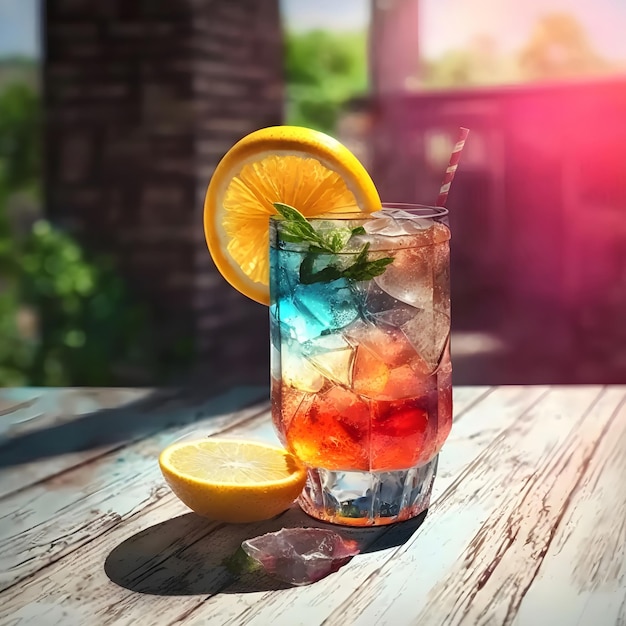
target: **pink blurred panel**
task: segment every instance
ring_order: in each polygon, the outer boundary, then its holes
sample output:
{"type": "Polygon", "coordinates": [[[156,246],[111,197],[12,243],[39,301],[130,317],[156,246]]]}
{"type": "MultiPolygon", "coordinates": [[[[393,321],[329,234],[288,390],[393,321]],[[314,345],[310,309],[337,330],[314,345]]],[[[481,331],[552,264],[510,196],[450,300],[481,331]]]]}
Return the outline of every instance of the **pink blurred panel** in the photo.
{"type": "Polygon", "coordinates": [[[573,308],[595,294],[601,294],[618,279],[626,261],[623,252],[626,241],[626,160],[623,156],[626,137],[626,79],[612,79],[562,84],[382,96],[377,103],[373,136],[373,175],[385,200],[433,202],[459,125],[472,129],[449,200],[459,286],[494,287],[512,301],[546,301],[573,308]]]}

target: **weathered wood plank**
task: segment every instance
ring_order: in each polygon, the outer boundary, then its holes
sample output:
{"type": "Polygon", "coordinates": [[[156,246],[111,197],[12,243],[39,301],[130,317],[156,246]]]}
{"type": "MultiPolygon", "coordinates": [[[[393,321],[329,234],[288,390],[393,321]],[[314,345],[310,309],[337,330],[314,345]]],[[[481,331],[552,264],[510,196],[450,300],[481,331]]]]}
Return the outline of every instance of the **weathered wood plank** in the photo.
{"type": "Polygon", "coordinates": [[[13,437],[61,423],[74,420],[77,416],[95,412],[99,410],[117,408],[130,403],[139,401],[154,393],[155,389],[145,388],[11,388],[0,390],[0,438],[13,437]]]}
{"type": "MultiPolygon", "coordinates": [[[[223,621],[223,625],[254,624],[271,624],[288,626],[295,623],[294,616],[302,617],[306,624],[321,624],[334,608],[344,601],[349,602],[355,591],[363,585],[371,575],[393,556],[397,549],[393,537],[386,539],[387,533],[395,533],[395,529],[383,529],[378,540],[381,549],[362,554],[352,560],[350,564],[332,576],[309,587],[286,590],[279,595],[266,593],[245,610],[235,612],[232,619],[223,621]]],[[[464,412],[457,404],[459,412],[450,436],[440,454],[440,470],[434,484],[432,510],[436,508],[437,501],[446,494],[467,464],[473,461],[493,440],[498,434],[515,423],[521,414],[528,409],[549,391],[547,387],[510,387],[498,387],[476,404],[469,403],[464,412]]],[[[230,598],[209,598],[185,623],[194,624],[208,620],[211,612],[223,611],[230,598]]],[[[231,601],[237,603],[241,595],[231,601]]],[[[345,623],[352,623],[347,617],[345,623]]],[[[432,516],[430,511],[427,520],[432,516]]]]}
{"type": "MultiPolygon", "coordinates": [[[[17,610],[23,624],[42,616],[37,607],[78,595],[93,598],[104,593],[110,604],[121,607],[119,615],[128,613],[130,620],[144,619],[146,610],[154,611],[160,624],[169,614],[173,620],[192,609],[203,600],[194,598],[173,602],[171,598],[163,598],[162,606],[153,597],[148,605],[137,601],[144,596],[130,595],[127,604],[119,596],[125,597],[125,590],[112,585],[106,578],[93,587],[93,563],[103,561],[107,553],[126,537],[136,537],[140,531],[159,522],[179,524],[168,521],[186,510],[183,504],[167,494],[103,535],[78,549],[75,554],[71,554],[1,595],[7,614],[17,610]],[[33,606],[26,611],[20,601],[35,602],[33,606]],[[73,576],[68,579],[67,570],[72,569],[73,576]],[[39,595],[42,588],[48,590],[43,596],[39,595]]],[[[289,524],[310,524],[311,520],[295,509],[278,520],[255,528],[226,526],[222,531],[223,537],[216,543],[214,527],[193,515],[183,516],[183,523],[174,533],[165,528],[160,532],[148,531],[162,543],[157,551],[161,565],[165,569],[173,563],[180,575],[176,579],[184,581],[196,577],[207,593],[211,590],[215,591],[216,578],[228,587],[233,581],[222,572],[207,574],[190,555],[198,552],[195,532],[206,533],[204,560],[215,554],[215,545],[227,544],[229,549],[237,547],[244,538],[289,524]],[[181,543],[187,547],[185,555],[181,556],[181,543]],[[168,552],[168,541],[174,547],[168,552]]],[[[260,416],[242,426],[232,428],[230,433],[264,437],[273,437],[267,417],[260,416]]],[[[485,390],[454,396],[458,412],[483,395],[485,390]]],[[[173,584],[159,577],[159,570],[150,572],[150,566],[144,564],[146,571],[144,585],[173,584]]],[[[231,608],[237,613],[241,612],[243,602],[263,593],[246,593],[234,595],[236,587],[226,597],[238,598],[238,603],[231,608]]],[[[75,508],[65,506],[64,537],[75,531],[68,525],[68,520],[75,508]]],[[[102,503],[103,491],[95,494],[95,499],[84,503],[85,510],[102,503]]],[[[118,623],[113,618],[103,616],[97,623],[118,623]]],[[[59,536],[59,527],[46,535],[48,540],[52,535],[59,536]]],[[[154,463],[154,471],[160,481],[158,469],[154,463]]],[[[150,492],[145,483],[144,493],[150,492]]],[[[141,544],[141,539],[136,539],[135,543],[141,544]]],[[[84,514],[76,517],[84,520],[84,514]]],[[[224,615],[229,612],[225,605],[224,615]]],[[[114,610],[107,604],[107,610],[114,610]]],[[[140,475],[140,482],[145,479],[140,475]]],[[[131,483],[127,488],[134,488],[131,483]]]]}
{"type": "Polygon", "coordinates": [[[454,421],[458,420],[473,404],[480,402],[483,398],[494,390],[494,387],[486,386],[466,386],[453,388],[453,405],[454,421]]]}
{"type": "Polygon", "coordinates": [[[0,590],[7,588],[99,536],[148,505],[156,502],[169,492],[158,468],[157,459],[159,452],[173,441],[192,432],[201,432],[203,436],[218,434],[260,415],[269,423],[266,403],[246,409],[205,418],[184,428],[174,427],[112,453],[100,457],[92,462],[59,475],[2,499],[3,512],[0,518],[0,561],[4,565],[0,575],[0,590]]]}
{"type": "MultiPolygon", "coordinates": [[[[546,555],[552,537],[573,492],[583,480],[586,467],[624,395],[622,390],[610,390],[598,396],[598,388],[555,388],[540,404],[523,415],[508,429],[499,435],[480,456],[467,467],[449,492],[436,503],[432,516],[418,533],[375,573],[338,609],[324,622],[330,626],[348,621],[356,625],[407,623],[407,615],[411,615],[411,623],[457,625],[511,624],[524,595],[546,555]]],[[[612,504],[603,501],[604,509],[612,504]]]]}
{"type": "Polygon", "coordinates": [[[522,601],[514,625],[519,626],[534,626],[541,623],[552,624],[626,625],[626,397],[624,397],[591,458],[584,476],[574,491],[537,574],[522,601]]]}
{"type": "MultiPolygon", "coordinates": [[[[209,399],[202,399],[180,391],[164,391],[154,392],[145,397],[110,408],[72,415],[69,409],[82,411],[89,406],[89,400],[85,400],[80,391],[75,392],[83,399],[79,401],[69,400],[71,390],[65,390],[67,396],[57,394],[57,400],[37,400],[50,408],[52,418],[39,420],[25,431],[0,440],[0,498],[75,467],[83,465],[113,450],[120,449],[132,442],[174,425],[184,425],[202,417],[231,411],[267,398],[267,389],[260,387],[241,387],[209,399]],[[61,405],[67,407],[67,411],[60,410],[61,405]]],[[[116,401],[109,398],[109,402],[123,401],[127,394],[119,394],[116,401]]]]}
{"type": "MultiPolygon", "coordinates": [[[[221,432],[225,429],[236,434],[245,434],[267,440],[277,442],[268,414],[259,408],[236,416],[228,415],[197,423],[183,430],[178,429],[167,431],[156,437],[125,448],[120,453],[106,455],[82,467],[14,494],[3,501],[4,514],[0,516],[0,559],[7,570],[0,573],[0,589],[10,585],[77,548],[87,539],[91,540],[114,524],[160,498],[168,491],[159,472],[155,470],[156,456],[172,437],[178,437],[200,429],[207,435],[221,432]],[[258,419],[250,421],[250,416],[260,413],[258,419]],[[94,518],[95,513],[100,513],[100,518],[94,518]]],[[[457,408],[459,412],[484,394],[486,389],[477,389],[457,395],[457,408]]]]}

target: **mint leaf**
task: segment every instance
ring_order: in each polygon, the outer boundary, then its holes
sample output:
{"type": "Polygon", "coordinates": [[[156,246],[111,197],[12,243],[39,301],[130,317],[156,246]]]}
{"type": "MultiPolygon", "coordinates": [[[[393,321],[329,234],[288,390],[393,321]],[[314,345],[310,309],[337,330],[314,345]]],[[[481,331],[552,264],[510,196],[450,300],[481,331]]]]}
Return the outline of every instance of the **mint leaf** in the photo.
{"type": "Polygon", "coordinates": [[[329,237],[327,243],[332,252],[336,253],[341,251],[347,244],[352,235],[351,229],[346,228],[341,228],[331,232],[329,237]]]}
{"type": "Polygon", "coordinates": [[[306,219],[298,210],[291,206],[280,202],[276,202],[272,204],[280,214],[288,221],[303,224],[306,226],[310,226],[309,222],[306,219]]]}
{"type": "Polygon", "coordinates": [[[283,218],[281,226],[281,237],[285,242],[309,244],[308,251],[300,266],[299,275],[301,284],[309,284],[330,282],[342,278],[358,281],[368,280],[383,273],[388,265],[394,261],[393,257],[387,257],[371,261],[367,260],[370,243],[366,243],[358,253],[350,266],[342,270],[331,264],[319,270],[314,270],[314,262],[319,255],[338,254],[344,249],[352,236],[366,234],[365,229],[361,226],[353,228],[337,228],[318,233],[306,218],[295,208],[283,203],[277,202],[272,204],[283,218]]]}
{"type": "Polygon", "coordinates": [[[358,265],[356,264],[349,267],[342,272],[343,277],[358,281],[366,281],[385,273],[386,267],[394,261],[394,257],[386,257],[372,261],[366,261],[358,265]]]}
{"type": "Polygon", "coordinates": [[[318,258],[319,254],[310,250],[303,260],[300,266],[299,274],[300,282],[303,284],[311,284],[323,282],[330,282],[341,277],[342,273],[339,269],[332,265],[330,265],[320,270],[313,270],[315,260],[318,258]]]}
{"type": "Polygon", "coordinates": [[[306,267],[304,261],[303,262],[300,269],[300,283],[308,285],[318,283],[329,283],[342,277],[342,272],[334,266],[329,266],[317,271],[313,271],[309,268],[306,267]]]}
{"type": "Polygon", "coordinates": [[[311,240],[316,242],[320,238],[312,226],[301,213],[294,208],[282,203],[274,203],[274,206],[280,214],[284,217],[285,221],[283,225],[282,232],[287,232],[290,236],[301,237],[303,241],[311,240]]]}
{"type": "Polygon", "coordinates": [[[281,236],[286,239],[296,243],[307,242],[311,239],[311,234],[298,223],[293,223],[285,222],[281,229],[281,236]]]}
{"type": "Polygon", "coordinates": [[[360,251],[353,265],[354,266],[358,266],[366,262],[367,258],[367,255],[370,245],[369,243],[366,243],[360,251]]]}

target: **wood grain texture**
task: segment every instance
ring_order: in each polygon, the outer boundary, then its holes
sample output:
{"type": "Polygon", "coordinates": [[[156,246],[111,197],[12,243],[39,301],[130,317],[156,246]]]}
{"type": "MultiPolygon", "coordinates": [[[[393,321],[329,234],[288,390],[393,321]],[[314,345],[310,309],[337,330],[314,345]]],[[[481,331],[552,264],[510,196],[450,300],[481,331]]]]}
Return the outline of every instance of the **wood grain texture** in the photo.
{"type": "MultiPolygon", "coordinates": [[[[212,594],[238,583],[219,566],[219,559],[207,571],[206,562],[228,556],[238,547],[243,539],[277,529],[284,524],[309,524],[311,520],[295,508],[280,520],[254,526],[220,528],[193,515],[166,489],[156,463],[156,454],[170,441],[184,434],[185,430],[172,429],[125,448],[123,457],[113,453],[105,455],[83,467],[63,473],[62,483],[53,477],[6,500],[14,514],[0,519],[1,560],[11,566],[1,580],[12,587],[0,596],[4,602],[0,611],[19,616],[19,623],[43,623],[48,605],[76,597],[94,597],[105,589],[111,601],[119,602],[118,593],[125,590],[109,581],[101,569],[109,553],[128,536],[140,547],[159,545],[155,553],[155,563],[149,560],[139,568],[140,583],[154,592],[168,593],[168,586],[178,592],[186,586],[212,594]],[[161,572],[175,566],[175,580],[163,579],[161,572]],[[93,586],[93,563],[98,563],[99,585],[93,586]],[[194,588],[192,582],[198,571],[205,572],[194,588]],[[194,553],[202,555],[202,564],[193,558],[194,553]],[[67,578],[67,567],[77,574],[67,578]],[[48,590],[44,595],[36,592],[41,588],[48,590]],[[37,575],[37,568],[43,568],[42,576],[37,575]],[[73,481],[82,481],[80,490],[73,481]],[[199,543],[204,545],[204,550],[197,551],[199,543]]],[[[244,412],[223,419],[224,433],[271,440],[275,438],[267,411],[251,417],[244,412]]],[[[158,619],[171,613],[172,619],[180,615],[181,611],[192,613],[199,600],[192,597],[174,604],[165,594],[158,619]]],[[[487,394],[487,387],[455,391],[455,402],[458,414],[487,394]]],[[[133,593],[124,611],[136,620],[145,614],[146,607],[139,600],[142,596],[133,593]]],[[[113,619],[97,613],[102,623],[118,623],[117,618],[113,619]]],[[[240,613],[242,605],[240,598],[233,610],[240,613]]],[[[218,431],[221,423],[211,422],[212,430],[218,431]]]]}
{"type": "MultiPolygon", "coordinates": [[[[350,603],[356,592],[383,564],[393,558],[398,548],[393,536],[396,532],[401,533],[402,529],[386,528],[375,532],[380,536],[371,538],[375,549],[360,555],[335,574],[309,587],[285,590],[281,594],[267,593],[257,599],[251,607],[235,613],[231,619],[224,621],[225,625],[269,624],[289,626],[299,624],[321,624],[341,602],[350,603]]],[[[434,484],[431,509],[452,485],[467,464],[474,460],[499,432],[514,423],[519,416],[548,392],[547,388],[500,387],[481,397],[480,402],[470,402],[463,409],[457,404],[457,414],[451,434],[440,454],[440,470],[434,484]]],[[[191,624],[210,623],[210,615],[220,612],[226,598],[212,597],[184,622],[191,624]]]]}
{"type": "Polygon", "coordinates": [[[607,425],[624,396],[624,390],[617,389],[602,393],[597,388],[553,389],[540,404],[520,416],[512,426],[498,436],[458,477],[457,487],[435,505],[433,515],[416,536],[404,546],[354,594],[349,605],[345,604],[329,617],[327,624],[341,624],[349,617],[353,625],[402,623],[438,624],[511,624],[515,617],[522,599],[535,577],[574,491],[580,483],[607,425]],[[416,579],[406,576],[412,571],[416,579]]]}
{"type": "Polygon", "coordinates": [[[626,398],[623,398],[609,421],[582,478],[577,484],[536,576],[523,599],[514,625],[519,626],[531,626],[542,622],[553,624],[588,624],[598,626],[606,624],[626,626],[626,398]]]}
{"type": "Polygon", "coordinates": [[[118,408],[127,404],[140,401],[154,393],[155,389],[119,388],[13,388],[0,390],[0,438],[13,437],[63,423],[75,420],[77,416],[95,412],[100,410],[118,408]]]}
{"type": "MultiPolygon", "coordinates": [[[[295,507],[271,521],[237,526],[213,523],[193,515],[163,487],[155,457],[161,446],[184,432],[173,427],[129,445],[122,472],[116,476],[113,461],[124,456],[114,451],[61,474],[69,479],[79,479],[80,471],[93,465],[98,471],[85,478],[80,496],[53,477],[6,498],[17,517],[6,522],[12,534],[0,561],[13,558],[13,582],[0,596],[0,624],[157,624],[282,625],[459,624],[540,626],[625,624],[626,566],[624,562],[626,494],[622,486],[626,471],[626,388],[501,387],[493,389],[455,390],[456,420],[442,453],[431,508],[425,520],[376,529],[334,529],[358,540],[364,551],[338,572],[309,587],[291,589],[259,573],[235,577],[223,564],[245,538],[287,526],[316,524],[295,507]],[[54,516],[39,514],[43,500],[54,516]],[[119,516],[105,519],[108,509],[119,516]],[[20,547],[11,553],[10,542],[20,547]]],[[[232,414],[220,427],[231,435],[273,439],[267,411],[232,414]]],[[[4,538],[5,509],[0,520],[0,538],[4,538]]]]}
{"type": "Polygon", "coordinates": [[[101,456],[87,464],[54,476],[28,489],[16,492],[2,499],[3,513],[0,517],[0,561],[3,566],[0,576],[0,591],[71,552],[86,542],[93,541],[125,519],[170,494],[157,465],[157,458],[160,451],[173,441],[192,432],[201,432],[203,437],[221,433],[260,414],[268,422],[267,403],[231,414],[225,414],[200,420],[185,428],[176,427],[164,430],[152,437],[127,446],[121,450],[101,456]]]}
{"type": "Polygon", "coordinates": [[[127,444],[176,425],[181,426],[212,415],[228,412],[267,397],[267,390],[262,387],[242,387],[209,399],[179,390],[97,390],[70,389],[40,390],[5,390],[0,393],[6,403],[17,402],[18,411],[9,411],[2,419],[3,423],[13,422],[0,438],[0,498],[78,466],[85,465],[111,451],[123,449],[127,444]]]}

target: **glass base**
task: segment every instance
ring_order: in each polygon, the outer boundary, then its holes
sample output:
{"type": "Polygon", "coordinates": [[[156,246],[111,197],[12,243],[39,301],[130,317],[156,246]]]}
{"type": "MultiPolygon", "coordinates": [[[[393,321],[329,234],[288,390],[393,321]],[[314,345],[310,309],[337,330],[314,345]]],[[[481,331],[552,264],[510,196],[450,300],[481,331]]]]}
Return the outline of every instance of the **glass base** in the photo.
{"type": "Polygon", "coordinates": [[[404,470],[380,472],[339,471],[320,468],[308,468],[307,483],[298,500],[300,507],[310,516],[329,523],[353,526],[367,526],[384,525],[407,520],[418,515],[428,508],[437,467],[438,454],[425,465],[404,470]]]}

